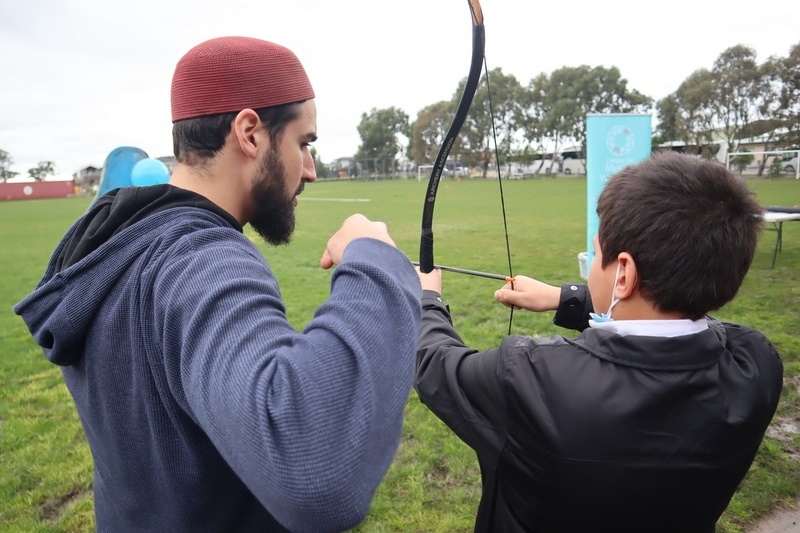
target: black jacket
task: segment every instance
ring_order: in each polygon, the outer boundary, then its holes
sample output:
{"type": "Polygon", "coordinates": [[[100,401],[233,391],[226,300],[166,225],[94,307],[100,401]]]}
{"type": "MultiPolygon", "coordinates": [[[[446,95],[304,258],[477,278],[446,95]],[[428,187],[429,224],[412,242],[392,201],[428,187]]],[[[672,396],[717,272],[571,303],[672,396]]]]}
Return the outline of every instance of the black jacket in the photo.
{"type": "MultiPolygon", "coordinates": [[[[466,347],[452,326],[449,312],[436,292],[425,291],[416,385],[420,399],[478,454],[484,487],[474,530],[480,532],[628,532],[711,533],[748,469],[777,406],[782,386],[782,364],[773,346],[758,331],[708,318],[709,328],[699,333],[676,337],[623,336],[600,329],[586,328],[576,340],[558,336],[536,339],[525,336],[507,336],[499,347],[482,352],[466,347]]],[[[556,314],[556,324],[584,328],[590,306],[584,285],[576,291],[562,291],[562,303],[556,314]]]]}

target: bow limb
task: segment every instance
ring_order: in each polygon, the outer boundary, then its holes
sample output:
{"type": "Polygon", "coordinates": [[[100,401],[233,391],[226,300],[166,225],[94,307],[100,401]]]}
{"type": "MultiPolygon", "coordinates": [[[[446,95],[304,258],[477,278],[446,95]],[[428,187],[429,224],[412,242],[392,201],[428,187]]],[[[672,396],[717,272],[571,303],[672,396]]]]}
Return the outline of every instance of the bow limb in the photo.
{"type": "Polygon", "coordinates": [[[433,233],[432,228],[434,205],[439,183],[451,148],[461,129],[470,107],[480,80],[485,47],[485,35],[482,10],[478,0],[468,0],[472,18],[473,31],[472,48],[472,56],[469,74],[453,120],[446,134],[435,161],[427,187],[425,203],[423,209],[419,267],[424,274],[432,271],[434,267],[433,246],[433,233]]]}

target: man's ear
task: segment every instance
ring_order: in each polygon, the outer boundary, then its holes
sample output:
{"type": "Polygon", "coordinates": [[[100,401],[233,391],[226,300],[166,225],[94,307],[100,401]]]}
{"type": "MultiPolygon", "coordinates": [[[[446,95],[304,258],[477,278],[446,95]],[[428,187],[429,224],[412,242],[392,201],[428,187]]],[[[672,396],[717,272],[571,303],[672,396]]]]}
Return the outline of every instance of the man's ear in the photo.
{"type": "Polygon", "coordinates": [[[247,157],[255,159],[258,153],[259,147],[262,143],[268,142],[268,137],[260,119],[256,112],[251,109],[244,109],[238,113],[233,122],[232,133],[234,137],[234,141],[244,155],[247,157]]]}
{"type": "Polygon", "coordinates": [[[623,300],[633,295],[638,285],[638,271],[634,260],[628,252],[621,252],[618,257],[618,261],[620,265],[619,275],[614,293],[615,297],[623,300]]]}

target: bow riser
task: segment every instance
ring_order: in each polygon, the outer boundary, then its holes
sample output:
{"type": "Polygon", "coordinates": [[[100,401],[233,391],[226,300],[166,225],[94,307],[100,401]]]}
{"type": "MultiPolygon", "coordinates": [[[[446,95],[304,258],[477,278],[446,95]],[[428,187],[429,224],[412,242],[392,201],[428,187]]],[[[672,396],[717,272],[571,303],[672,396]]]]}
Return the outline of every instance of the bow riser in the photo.
{"type": "Polygon", "coordinates": [[[473,31],[472,55],[469,74],[453,120],[445,136],[444,141],[438,152],[427,187],[425,203],[423,209],[420,248],[420,270],[424,273],[430,273],[434,268],[433,245],[433,233],[432,229],[434,205],[439,184],[451,149],[464,123],[479,83],[485,47],[485,33],[483,25],[483,17],[479,2],[475,0],[469,0],[469,4],[472,15],[473,31]]]}

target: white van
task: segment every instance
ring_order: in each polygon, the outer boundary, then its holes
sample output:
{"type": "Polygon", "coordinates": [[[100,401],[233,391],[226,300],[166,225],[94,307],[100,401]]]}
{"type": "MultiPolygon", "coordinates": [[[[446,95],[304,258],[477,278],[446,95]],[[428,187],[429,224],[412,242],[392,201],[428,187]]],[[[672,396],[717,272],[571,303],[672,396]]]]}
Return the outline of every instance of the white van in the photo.
{"type": "Polygon", "coordinates": [[[560,172],[565,175],[586,175],[585,160],[585,153],[579,146],[569,146],[560,151],[560,172]]]}
{"type": "Polygon", "coordinates": [[[667,150],[699,156],[711,160],[715,160],[724,165],[728,165],[728,143],[723,140],[717,140],[698,145],[699,144],[688,144],[682,141],[672,141],[663,143],[659,145],[659,150],[667,150]]]}
{"type": "Polygon", "coordinates": [[[534,162],[535,172],[537,174],[542,174],[549,175],[558,173],[558,163],[554,159],[552,153],[546,153],[534,162]]]}

